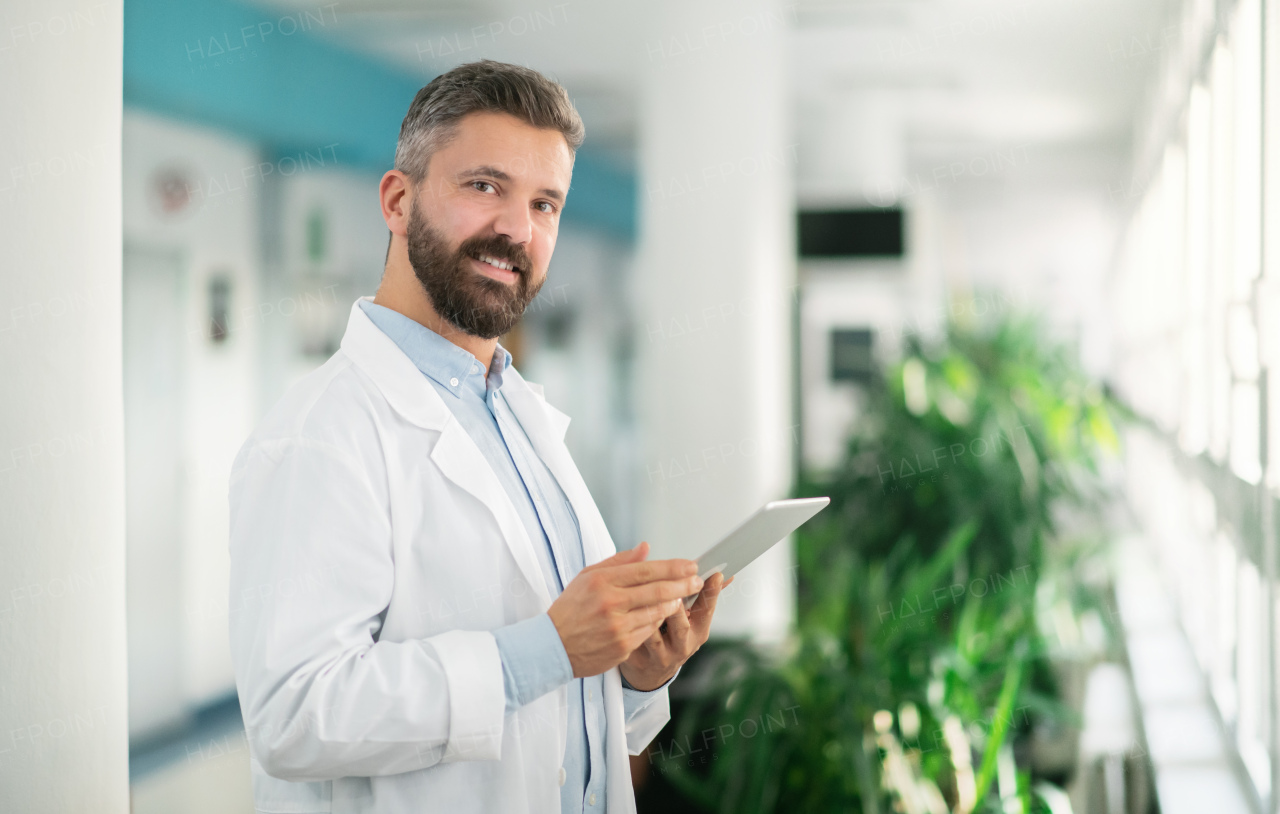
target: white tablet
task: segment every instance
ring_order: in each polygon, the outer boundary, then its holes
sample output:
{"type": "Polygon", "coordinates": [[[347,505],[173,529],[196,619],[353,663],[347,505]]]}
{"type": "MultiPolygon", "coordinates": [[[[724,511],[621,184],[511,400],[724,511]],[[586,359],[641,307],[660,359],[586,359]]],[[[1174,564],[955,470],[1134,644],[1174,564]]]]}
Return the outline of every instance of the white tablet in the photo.
{"type": "MultiPolygon", "coordinates": [[[[824,508],[831,502],[829,497],[780,500],[767,503],[698,558],[699,575],[704,581],[716,573],[723,573],[726,580],[736,574],[824,508]]],[[[685,607],[689,609],[697,598],[697,594],[684,598],[685,607]]]]}

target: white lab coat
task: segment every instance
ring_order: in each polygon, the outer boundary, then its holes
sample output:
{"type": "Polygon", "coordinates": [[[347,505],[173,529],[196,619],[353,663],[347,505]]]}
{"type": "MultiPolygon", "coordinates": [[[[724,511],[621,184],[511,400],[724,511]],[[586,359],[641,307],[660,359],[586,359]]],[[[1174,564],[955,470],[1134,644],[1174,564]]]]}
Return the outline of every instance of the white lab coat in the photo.
{"type": "MultiPolygon", "coordinates": [[[[567,687],[561,687],[506,716],[502,667],[492,630],[546,611],[551,602],[535,550],[514,507],[485,458],[420,371],[354,304],[340,351],[296,385],[268,414],[237,456],[231,478],[231,640],[238,691],[248,734],[258,812],[320,812],[557,814],[567,729],[567,687]]],[[[562,440],[569,418],[546,403],[539,390],[511,370],[504,373],[504,394],[535,448],[563,488],[578,518],[588,565],[615,553],[609,533],[562,440]]],[[[626,721],[619,673],[615,667],[605,675],[607,812],[635,812],[627,754],[639,754],[670,717],[665,689],[626,721]]]]}

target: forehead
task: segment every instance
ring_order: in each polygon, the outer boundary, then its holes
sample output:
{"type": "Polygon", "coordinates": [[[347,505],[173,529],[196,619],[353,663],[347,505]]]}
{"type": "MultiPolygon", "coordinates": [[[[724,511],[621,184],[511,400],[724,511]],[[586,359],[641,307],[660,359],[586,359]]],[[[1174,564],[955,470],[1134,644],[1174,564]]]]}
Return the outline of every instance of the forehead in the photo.
{"type": "Polygon", "coordinates": [[[573,162],[573,156],[562,134],[556,130],[537,127],[505,113],[477,112],[466,115],[458,121],[450,138],[431,158],[428,169],[429,174],[435,170],[450,173],[462,172],[477,166],[486,166],[498,169],[517,181],[525,180],[542,185],[554,183],[567,190],[573,162]]]}

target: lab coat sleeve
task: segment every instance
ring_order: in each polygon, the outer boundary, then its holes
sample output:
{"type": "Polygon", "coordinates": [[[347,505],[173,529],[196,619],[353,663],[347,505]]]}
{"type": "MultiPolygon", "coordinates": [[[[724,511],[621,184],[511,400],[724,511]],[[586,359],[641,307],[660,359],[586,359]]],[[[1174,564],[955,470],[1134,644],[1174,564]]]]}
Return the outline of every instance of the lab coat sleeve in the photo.
{"type": "Polygon", "coordinates": [[[638,699],[624,699],[625,730],[628,753],[632,755],[642,754],[646,748],[662,729],[670,719],[668,687],[665,686],[648,694],[643,703],[637,707],[633,706],[638,699]]]}
{"type": "Polygon", "coordinates": [[[237,459],[231,482],[231,641],[238,688],[252,753],[269,775],[288,780],[323,780],[346,776],[390,775],[421,769],[440,762],[499,759],[504,715],[503,672],[494,636],[486,631],[452,631],[425,639],[397,642],[376,640],[394,585],[394,562],[384,476],[336,445],[304,438],[252,442],[237,459]]]}
{"type": "Polygon", "coordinates": [[[644,691],[633,688],[619,670],[618,674],[621,684],[626,738],[629,755],[637,755],[642,754],[647,746],[670,719],[669,698],[668,688],[679,674],[682,668],[678,668],[675,674],[662,685],[652,691],[644,691]]]}

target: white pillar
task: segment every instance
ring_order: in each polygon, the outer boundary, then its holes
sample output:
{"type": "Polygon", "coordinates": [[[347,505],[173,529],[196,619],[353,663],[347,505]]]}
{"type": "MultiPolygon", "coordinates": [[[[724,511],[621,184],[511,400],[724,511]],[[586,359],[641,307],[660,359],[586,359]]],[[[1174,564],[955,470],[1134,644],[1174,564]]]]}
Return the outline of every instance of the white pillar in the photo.
{"type": "MultiPolygon", "coordinates": [[[[787,496],[792,480],[791,309],[794,298],[793,186],[796,146],[788,130],[784,48],[794,9],[769,0],[661,0],[646,45],[648,59],[641,113],[641,248],[636,277],[638,393],[643,450],[641,537],[650,541],[656,557],[695,556],[766,501],[787,496]]],[[[782,545],[747,569],[721,601],[713,631],[720,635],[751,634],[762,640],[779,639],[791,620],[793,595],[790,546],[782,545]]]]}
{"type": "Polygon", "coordinates": [[[71,6],[20,3],[0,14],[4,35],[0,61],[0,231],[0,563],[0,810],[32,814],[88,811],[119,814],[129,811],[126,713],[123,449],[121,329],[121,226],[122,2],[110,0],[76,10],[77,24],[71,25],[71,6]]]}

